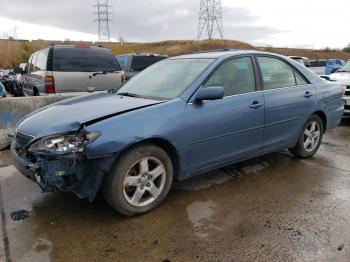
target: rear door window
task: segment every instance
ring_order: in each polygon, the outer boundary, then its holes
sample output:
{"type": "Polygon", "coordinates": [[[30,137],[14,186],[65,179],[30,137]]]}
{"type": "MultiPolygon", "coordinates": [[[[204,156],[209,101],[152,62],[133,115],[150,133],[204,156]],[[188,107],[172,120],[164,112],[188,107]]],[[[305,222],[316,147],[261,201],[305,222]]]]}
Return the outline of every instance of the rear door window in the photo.
{"type": "Polygon", "coordinates": [[[151,65],[157,62],[167,58],[166,56],[144,56],[136,55],[138,56],[133,56],[130,69],[132,71],[141,71],[151,65]]]}
{"type": "Polygon", "coordinates": [[[101,48],[55,48],[53,52],[53,71],[68,72],[88,72],[111,71],[121,71],[121,68],[116,58],[109,50],[101,48]]]}
{"type": "Polygon", "coordinates": [[[264,89],[267,90],[285,87],[296,86],[296,81],[293,68],[283,61],[279,59],[270,57],[258,57],[257,59],[259,64],[263,79],[264,89]]]}
{"type": "Polygon", "coordinates": [[[298,72],[294,71],[295,75],[296,83],[298,85],[304,85],[308,84],[304,79],[298,72]]]}
{"type": "Polygon", "coordinates": [[[32,57],[29,68],[30,70],[30,72],[34,72],[36,71],[35,69],[35,65],[38,53],[39,52],[37,52],[33,54],[32,57]]]}
{"type": "Polygon", "coordinates": [[[32,61],[34,54],[33,54],[29,57],[28,62],[26,68],[26,73],[27,73],[31,72],[32,62],[32,61]]]}
{"type": "Polygon", "coordinates": [[[47,61],[48,59],[49,47],[38,52],[37,59],[36,57],[35,67],[36,71],[45,70],[46,70],[47,66],[47,61]]]}

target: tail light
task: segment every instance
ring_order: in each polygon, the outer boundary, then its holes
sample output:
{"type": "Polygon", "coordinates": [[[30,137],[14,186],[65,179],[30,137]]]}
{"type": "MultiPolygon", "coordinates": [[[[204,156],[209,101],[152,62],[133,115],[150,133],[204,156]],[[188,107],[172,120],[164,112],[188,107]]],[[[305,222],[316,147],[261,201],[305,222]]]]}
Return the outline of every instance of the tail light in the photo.
{"type": "Polygon", "coordinates": [[[340,91],[342,97],[343,96],[345,95],[346,88],[347,87],[342,85],[341,88],[341,93],[340,91]]]}
{"type": "Polygon", "coordinates": [[[52,76],[46,76],[45,79],[45,92],[48,94],[56,93],[55,92],[54,77],[52,76]]]}
{"type": "Polygon", "coordinates": [[[120,74],[121,81],[122,83],[126,81],[126,76],[124,72],[122,70],[121,76],[120,74]]]}

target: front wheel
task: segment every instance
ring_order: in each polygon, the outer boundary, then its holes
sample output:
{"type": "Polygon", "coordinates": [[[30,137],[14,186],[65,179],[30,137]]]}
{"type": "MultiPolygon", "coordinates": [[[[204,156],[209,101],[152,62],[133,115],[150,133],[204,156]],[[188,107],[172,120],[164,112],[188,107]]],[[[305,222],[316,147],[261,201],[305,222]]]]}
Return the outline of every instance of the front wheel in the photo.
{"type": "Polygon", "coordinates": [[[308,120],[305,125],[300,135],[297,143],[294,148],[289,149],[290,152],[296,156],[302,158],[308,158],[313,156],[318,150],[321,144],[324,131],[323,123],[321,119],[318,115],[312,115],[308,120]]]}
{"type": "Polygon", "coordinates": [[[110,173],[105,178],[103,188],[103,193],[107,202],[116,210],[122,214],[130,216],[147,212],[155,208],[161,204],[170,190],[173,178],[173,167],[171,159],[163,149],[151,144],[139,145],[124,153],[115,164],[110,173]]]}

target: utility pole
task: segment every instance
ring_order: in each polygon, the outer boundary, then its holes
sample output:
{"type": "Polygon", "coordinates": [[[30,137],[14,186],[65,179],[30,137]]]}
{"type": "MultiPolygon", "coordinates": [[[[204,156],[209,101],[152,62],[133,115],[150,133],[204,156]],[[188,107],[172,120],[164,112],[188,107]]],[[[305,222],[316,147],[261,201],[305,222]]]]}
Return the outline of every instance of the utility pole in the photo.
{"type": "Polygon", "coordinates": [[[209,40],[213,39],[215,36],[223,39],[222,13],[221,0],[200,0],[200,7],[199,16],[198,29],[197,40],[201,39],[202,36],[204,36],[209,40]]]}
{"type": "Polygon", "coordinates": [[[111,21],[110,17],[112,13],[108,11],[112,6],[109,5],[108,0],[97,0],[97,4],[93,6],[98,11],[93,13],[97,18],[97,19],[93,21],[98,22],[98,40],[101,41],[110,41],[110,30],[109,25],[112,20],[111,21]]]}

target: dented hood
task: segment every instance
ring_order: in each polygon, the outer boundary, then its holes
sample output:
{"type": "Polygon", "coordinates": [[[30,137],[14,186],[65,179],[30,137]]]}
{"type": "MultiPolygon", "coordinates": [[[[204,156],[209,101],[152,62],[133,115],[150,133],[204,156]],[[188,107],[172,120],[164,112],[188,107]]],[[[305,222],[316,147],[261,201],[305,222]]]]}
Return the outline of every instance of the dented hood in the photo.
{"type": "Polygon", "coordinates": [[[94,123],[117,115],[146,107],[152,105],[160,103],[160,101],[122,96],[116,94],[104,93],[95,93],[97,94],[88,95],[65,100],[39,110],[28,116],[17,125],[17,130],[37,138],[55,134],[77,131],[82,125],[94,123]]]}

